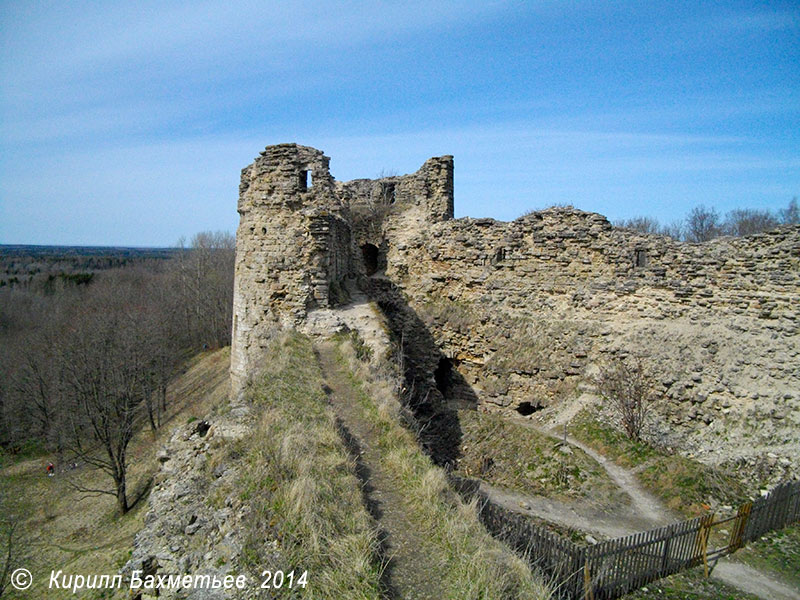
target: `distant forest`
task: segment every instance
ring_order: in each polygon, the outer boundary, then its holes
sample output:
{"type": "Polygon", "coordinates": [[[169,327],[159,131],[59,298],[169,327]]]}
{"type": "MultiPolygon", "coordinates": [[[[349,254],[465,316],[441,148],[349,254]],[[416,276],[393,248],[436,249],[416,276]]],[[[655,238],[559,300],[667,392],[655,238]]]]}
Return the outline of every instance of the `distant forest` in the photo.
{"type": "Polygon", "coordinates": [[[683,219],[667,224],[662,224],[658,220],[645,216],[616,221],[615,226],[649,234],[667,235],[677,240],[692,242],[704,242],[722,236],[742,236],[755,234],[770,230],[782,225],[793,225],[800,224],[800,206],[798,206],[797,198],[793,198],[786,208],[774,212],[762,209],[738,209],[730,211],[723,216],[714,209],[701,205],[696,207],[683,219]]]}
{"type": "Polygon", "coordinates": [[[9,286],[18,287],[50,293],[64,287],[60,284],[87,283],[91,281],[95,273],[145,262],[170,259],[178,255],[179,248],[150,249],[144,248],[13,245],[0,245],[0,287],[9,286]]]}
{"type": "Polygon", "coordinates": [[[61,464],[78,461],[102,468],[114,483],[106,492],[116,496],[121,513],[128,510],[126,472],[128,464],[127,444],[140,427],[159,428],[166,411],[166,386],[190,357],[204,349],[219,347],[230,343],[235,240],[232,234],[205,232],[174,249],[93,248],[22,246],[0,246],[0,453],[53,453],[61,464]]]}

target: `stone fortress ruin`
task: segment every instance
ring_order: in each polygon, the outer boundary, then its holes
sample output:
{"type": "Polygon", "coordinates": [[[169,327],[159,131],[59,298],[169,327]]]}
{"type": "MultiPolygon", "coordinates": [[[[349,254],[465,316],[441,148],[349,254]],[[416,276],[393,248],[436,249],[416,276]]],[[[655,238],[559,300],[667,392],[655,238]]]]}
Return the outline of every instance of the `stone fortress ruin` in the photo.
{"type": "Polygon", "coordinates": [[[728,462],[795,476],[800,449],[800,231],[799,225],[743,238],[722,238],[698,245],[613,227],[605,217],[563,206],[530,213],[506,224],[492,219],[454,218],[453,156],[430,158],[415,174],[339,182],[330,175],[329,158],[317,149],[293,144],[268,146],[242,173],[239,196],[231,374],[235,391],[256,371],[268,339],[275,328],[301,326],[311,312],[348,304],[355,289],[364,293],[384,314],[403,358],[416,409],[432,420],[431,437],[448,438],[447,405],[458,404],[525,415],[576,411],[587,381],[607,360],[630,354],[644,355],[658,380],[665,401],[659,404],[658,436],[707,462],[728,462]]]}

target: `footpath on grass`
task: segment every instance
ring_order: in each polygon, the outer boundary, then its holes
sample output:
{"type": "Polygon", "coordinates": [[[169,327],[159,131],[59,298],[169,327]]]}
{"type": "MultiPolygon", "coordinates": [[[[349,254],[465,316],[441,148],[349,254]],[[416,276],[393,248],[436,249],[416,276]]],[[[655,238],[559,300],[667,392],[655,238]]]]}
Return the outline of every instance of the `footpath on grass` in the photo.
{"type": "Polygon", "coordinates": [[[373,516],[379,531],[386,570],[383,583],[390,597],[407,599],[480,598],[487,600],[544,600],[552,595],[527,563],[487,532],[480,522],[475,504],[465,504],[449,485],[446,474],[423,453],[414,435],[402,425],[403,411],[396,395],[393,376],[358,358],[350,343],[339,340],[339,344],[319,341],[316,348],[330,403],[338,419],[341,434],[356,459],[356,471],[362,482],[363,501],[373,516]]]}
{"type": "Polygon", "coordinates": [[[403,499],[397,492],[397,483],[382,463],[378,440],[379,433],[363,416],[356,400],[357,393],[349,377],[337,360],[336,347],[331,343],[322,343],[317,346],[318,355],[328,389],[329,399],[338,417],[343,434],[357,462],[357,473],[362,482],[365,503],[379,527],[382,547],[387,565],[384,575],[384,583],[392,597],[424,600],[442,598],[442,593],[438,584],[445,578],[434,551],[426,541],[429,536],[409,515],[403,499]]]}
{"type": "MultiPolygon", "coordinates": [[[[481,481],[481,488],[491,501],[509,510],[522,514],[533,515],[546,521],[592,533],[596,533],[613,538],[620,537],[680,520],[654,496],[643,488],[632,471],[615,463],[592,448],[571,436],[566,436],[566,443],[582,450],[597,462],[622,491],[630,497],[629,514],[608,518],[594,510],[577,503],[567,504],[542,497],[531,497],[497,488],[481,481]]],[[[730,586],[767,600],[800,600],[800,591],[774,577],[742,563],[730,557],[720,559],[710,576],[730,586]]],[[[541,434],[549,435],[555,439],[565,439],[560,435],[541,428],[526,420],[520,422],[541,434]]]]}

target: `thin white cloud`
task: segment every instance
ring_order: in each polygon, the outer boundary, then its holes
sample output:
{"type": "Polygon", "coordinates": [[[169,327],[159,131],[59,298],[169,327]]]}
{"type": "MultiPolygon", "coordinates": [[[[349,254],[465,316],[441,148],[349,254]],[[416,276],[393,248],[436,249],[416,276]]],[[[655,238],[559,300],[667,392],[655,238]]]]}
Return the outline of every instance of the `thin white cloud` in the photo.
{"type": "Polygon", "coordinates": [[[775,8],[771,9],[765,6],[756,10],[738,12],[717,18],[713,24],[719,30],[729,33],[738,33],[751,32],[766,34],[793,29],[800,28],[800,10],[793,11],[775,8]]]}
{"type": "Polygon", "coordinates": [[[351,2],[325,8],[317,2],[285,2],[119,3],[95,5],[91,10],[77,3],[38,5],[37,9],[18,9],[8,17],[4,45],[10,50],[0,62],[0,73],[8,80],[40,82],[47,77],[67,80],[88,73],[98,73],[144,63],[157,70],[165,61],[186,70],[197,68],[209,70],[226,69],[237,63],[261,64],[264,69],[282,69],[293,52],[319,53],[321,58],[332,49],[374,42],[388,43],[407,34],[444,27],[451,28],[503,9],[505,2],[486,3],[428,2],[417,0],[410,2],[351,2]]]}

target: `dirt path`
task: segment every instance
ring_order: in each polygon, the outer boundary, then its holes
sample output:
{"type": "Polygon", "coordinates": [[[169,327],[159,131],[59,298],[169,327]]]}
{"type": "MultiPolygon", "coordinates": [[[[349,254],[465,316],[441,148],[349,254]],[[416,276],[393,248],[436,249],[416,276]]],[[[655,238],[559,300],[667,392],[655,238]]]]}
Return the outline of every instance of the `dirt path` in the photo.
{"type": "Polygon", "coordinates": [[[364,293],[350,285],[347,290],[350,297],[350,302],[335,309],[317,309],[309,312],[307,319],[302,328],[305,333],[324,338],[334,332],[345,330],[357,331],[367,346],[371,348],[375,356],[385,357],[391,346],[388,328],[382,317],[376,310],[364,293]]]}
{"type": "MultiPolygon", "coordinates": [[[[582,450],[599,464],[622,491],[630,497],[632,503],[625,514],[602,513],[591,507],[580,503],[567,504],[542,497],[531,497],[495,488],[482,482],[481,488],[493,502],[515,512],[532,515],[554,523],[614,538],[667,524],[679,520],[658,499],[642,488],[633,472],[616,464],[585,444],[567,435],[567,443],[582,450]]],[[[800,591],[768,575],[730,557],[718,561],[711,576],[733,587],[767,600],[800,600],[800,591]]],[[[530,421],[519,419],[521,423],[540,433],[562,440],[562,435],[540,428],[530,421]]]]}
{"type": "MultiPolygon", "coordinates": [[[[528,502],[532,507],[539,506],[553,517],[552,521],[560,523],[571,515],[580,515],[580,521],[584,523],[596,522],[593,527],[574,526],[587,531],[595,532],[612,537],[665,525],[680,519],[666,508],[658,499],[643,488],[633,472],[616,464],[589,446],[570,436],[566,436],[566,443],[583,451],[603,468],[609,477],[630,499],[630,505],[612,514],[600,512],[587,503],[575,502],[567,504],[542,497],[525,498],[521,496],[517,498],[518,502],[528,502]]],[[[564,440],[564,436],[560,431],[544,429],[528,419],[517,418],[513,420],[541,435],[546,435],[556,440],[564,440]]],[[[505,501],[500,490],[495,489],[490,493],[498,495],[498,501],[505,501]]],[[[488,486],[487,491],[494,489],[488,486]]],[[[541,514],[541,518],[548,518],[541,514]]]]}
{"type": "MultiPolygon", "coordinates": [[[[481,481],[481,488],[492,501],[514,512],[531,515],[560,525],[611,538],[619,537],[667,524],[679,519],[639,484],[634,474],[610,461],[592,448],[567,435],[567,443],[583,451],[594,460],[605,470],[609,477],[630,499],[630,504],[613,511],[600,510],[589,502],[576,501],[567,503],[540,496],[527,496],[491,486],[481,481]]],[[[540,427],[526,419],[514,419],[519,423],[541,434],[560,440],[564,439],[563,434],[556,434],[540,427]]]]}
{"type": "Polygon", "coordinates": [[[364,498],[368,509],[375,519],[381,532],[382,547],[389,564],[384,573],[384,582],[391,598],[414,600],[434,600],[441,597],[442,591],[438,589],[437,582],[443,579],[435,552],[427,543],[428,534],[409,517],[404,500],[397,491],[397,483],[382,464],[377,432],[361,415],[349,377],[337,361],[335,346],[329,343],[321,343],[316,348],[328,388],[330,401],[337,414],[345,439],[356,457],[358,475],[362,481],[364,498]]]}
{"type": "MultiPolygon", "coordinates": [[[[567,435],[568,443],[584,451],[601,465],[616,484],[630,496],[635,513],[632,517],[639,517],[651,523],[650,527],[657,527],[679,520],[658,499],[642,488],[633,472],[616,464],[585,444],[567,435]]],[[[711,576],[733,587],[767,600],[800,600],[800,592],[770,576],[738,561],[732,557],[727,557],[718,562],[712,572],[711,576]]],[[[627,527],[635,521],[625,519],[619,521],[620,525],[627,527]]],[[[633,533],[642,529],[633,527],[626,533],[633,533]]]]}
{"type": "Polygon", "coordinates": [[[747,565],[729,558],[720,560],[713,571],[712,576],[736,588],[765,599],[772,600],[800,600],[800,591],[770,576],[747,565]]]}
{"type": "Polygon", "coordinates": [[[536,517],[555,524],[589,533],[611,538],[622,537],[633,531],[647,529],[644,521],[627,518],[618,514],[603,513],[582,503],[566,503],[541,496],[530,496],[495,487],[481,480],[480,489],[493,503],[513,512],[536,517]],[[643,526],[637,528],[637,523],[643,526]]]}
{"type": "MultiPolygon", "coordinates": [[[[480,489],[495,503],[511,511],[522,514],[533,515],[552,523],[611,538],[620,537],[655,526],[646,519],[633,513],[626,515],[603,513],[579,503],[566,504],[543,497],[531,497],[496,488],[481,481],[480,489]]],[[[721,559],[712,572],[711,576],[733,587],[767,600],[800,600],[800,592],[778,580],[749,566],[729,558],[721,559]]]]}
{"type": "Polygon", "coordinates": [[[548,522],[608,538],[615,538],[624,536],[635,531],[643,531],[651,527],[648,522],[634,514],[624,514],[620,511],[611,513],[601,511],[594,507],[582,502],[563,502],[542,496],[529,496],[493,486],[481,480],[480,485],[481,491],[486,494],[493,503],[513,512],[542,519],[548,522]]]}
{"type": "Polygon", "coordinates": [[[677,517],[673,514],[655,497],[648,492],[641,486],[633,473],[611,461],[589,446],[567,435],[567,443],[582,450],[599,464],[618,487],[630,497],[633,511],[638,519],[646,521],[650,528],[668,524],[675,521],[677,517]]]}

